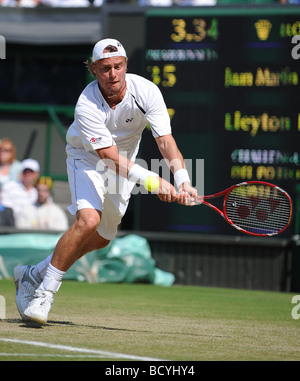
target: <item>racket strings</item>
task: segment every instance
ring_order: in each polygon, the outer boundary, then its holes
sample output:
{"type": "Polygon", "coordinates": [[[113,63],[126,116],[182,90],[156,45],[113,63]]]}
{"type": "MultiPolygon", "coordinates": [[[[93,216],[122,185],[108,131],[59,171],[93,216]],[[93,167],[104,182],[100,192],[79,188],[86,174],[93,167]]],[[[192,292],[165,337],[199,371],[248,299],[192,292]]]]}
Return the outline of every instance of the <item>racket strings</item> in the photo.
{"type": "Polygon", "coordinates": [[[266,187],[266,189],[260,188],[260,195],[253,194],[253,186],[246,185],[234,189],[227,195],[225,206],[225,211],[229,220],[238,228],[252,233],[264,235],[270,235],[275,234],[281,231],[289,224],[291,217],[291,203],[289,198],[285,192],[277,188],[266,187]]]}

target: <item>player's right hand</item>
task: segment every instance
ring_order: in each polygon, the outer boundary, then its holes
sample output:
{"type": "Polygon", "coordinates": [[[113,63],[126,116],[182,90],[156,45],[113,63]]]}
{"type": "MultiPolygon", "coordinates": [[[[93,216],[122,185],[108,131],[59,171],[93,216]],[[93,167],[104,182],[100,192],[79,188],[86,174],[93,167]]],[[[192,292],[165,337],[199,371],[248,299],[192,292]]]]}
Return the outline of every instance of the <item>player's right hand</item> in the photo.
{"type": "Polygon", "coordinates": [[[180,204],[188,206],[192,206],[196,205],[195,200],[197,196],[197,189],[191,186],[192,185],[188,182],[184,182],[179,188],[179,192],[177,195],[177,202],[180,204]]]}

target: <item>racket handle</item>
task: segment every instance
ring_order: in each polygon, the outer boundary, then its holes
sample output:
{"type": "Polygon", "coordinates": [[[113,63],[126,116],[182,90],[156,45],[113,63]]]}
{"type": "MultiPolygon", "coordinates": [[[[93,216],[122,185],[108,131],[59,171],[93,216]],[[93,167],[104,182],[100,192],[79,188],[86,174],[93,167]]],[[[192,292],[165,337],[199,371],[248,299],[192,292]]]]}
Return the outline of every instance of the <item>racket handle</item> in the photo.
{"type": "Polygon", "coordinates": [[[203,196],[198,196],[194,197],[191,197],[191,203],[197,205],[202,204],[203,200],[204,200],[203,196]]]}
{"type": "Polygon", "coordinates": [[[189,200],[185,203],[183,204],[187,206],[192,206],[201,204],[204,200],[204,197],[202,196],[198,196],[194,197],[190,195],[189,196],[189,200]]]}
{"type": "Polygon", "coordinates": [[[190,206],[199,205],[203,202],[203,198],[202,196],[198,196],[194,197],[190,196],[189,201],[190,202],[185,203],[186,206],[190,206]]]}

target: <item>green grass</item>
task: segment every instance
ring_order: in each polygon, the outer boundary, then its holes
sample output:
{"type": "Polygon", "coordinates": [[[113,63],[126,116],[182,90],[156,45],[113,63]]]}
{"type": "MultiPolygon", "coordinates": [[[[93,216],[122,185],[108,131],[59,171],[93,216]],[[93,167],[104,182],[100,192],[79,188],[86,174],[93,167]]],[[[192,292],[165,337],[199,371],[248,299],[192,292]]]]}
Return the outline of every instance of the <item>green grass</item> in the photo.
{"type": "MultiPolygon", "coordinates": [[[[300,320],[294,320],[291,315],[293,305],[291,301],[293,294],[286,293],[180,286],[175,286],[168,288],[143,284],[93,284],[65,281],[57,294],[46,326],[27,325],[22,322],[15,306],[14,295],[14,286],[12,280],[0,280],[0,294],[6,298],[6,320],[0,320],[0,337],[34,341],[143,356],[169,360],[266,360],[272,361],[291,360],[300,360],[300,320]]],[[[0,354],[0,360],[74,360],[79,355],[59,349],[43,348],[17,343],[0,342],[0,353],[18,353],[18,357],[8,357],[0,354]],[[39,354],[40,358],[34,356],[25,358],[25,354],[39,354]]],[[[83,356],[80,360],[91,359],[83,356]]],[[[92,358],[98,360],[102,358],[92,358]]]]}

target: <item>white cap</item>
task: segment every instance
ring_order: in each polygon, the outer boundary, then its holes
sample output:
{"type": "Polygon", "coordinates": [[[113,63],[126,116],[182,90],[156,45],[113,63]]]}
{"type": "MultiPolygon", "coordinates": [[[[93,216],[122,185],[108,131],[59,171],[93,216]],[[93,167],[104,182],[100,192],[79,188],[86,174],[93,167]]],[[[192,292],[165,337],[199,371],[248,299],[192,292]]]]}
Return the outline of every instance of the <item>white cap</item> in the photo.
{"type": "Polygon", "coordinates": [[[101,59],[113,57],[117,56],[121,56],[126,58],[126,52],[124,48],[121,43],[117,40],[107,38],[109,39],[105,39],[101,40],[95,44],[93,51],[92,58],[92,62],[94,62],[101,59]],[[112,45],[119,50],[114,52],[109,52],[103,53],[103,52],[108,45],[112,45]]]}
{"type": "Polygon", "coordinates": [[[23,160],[21,166],[21,170],[24,171],[25,169],[29,169],[35,172],[39,172],[40,171],[40,167],[38,161],[37,161],[33,159],[30,158],[23,160]]]}

